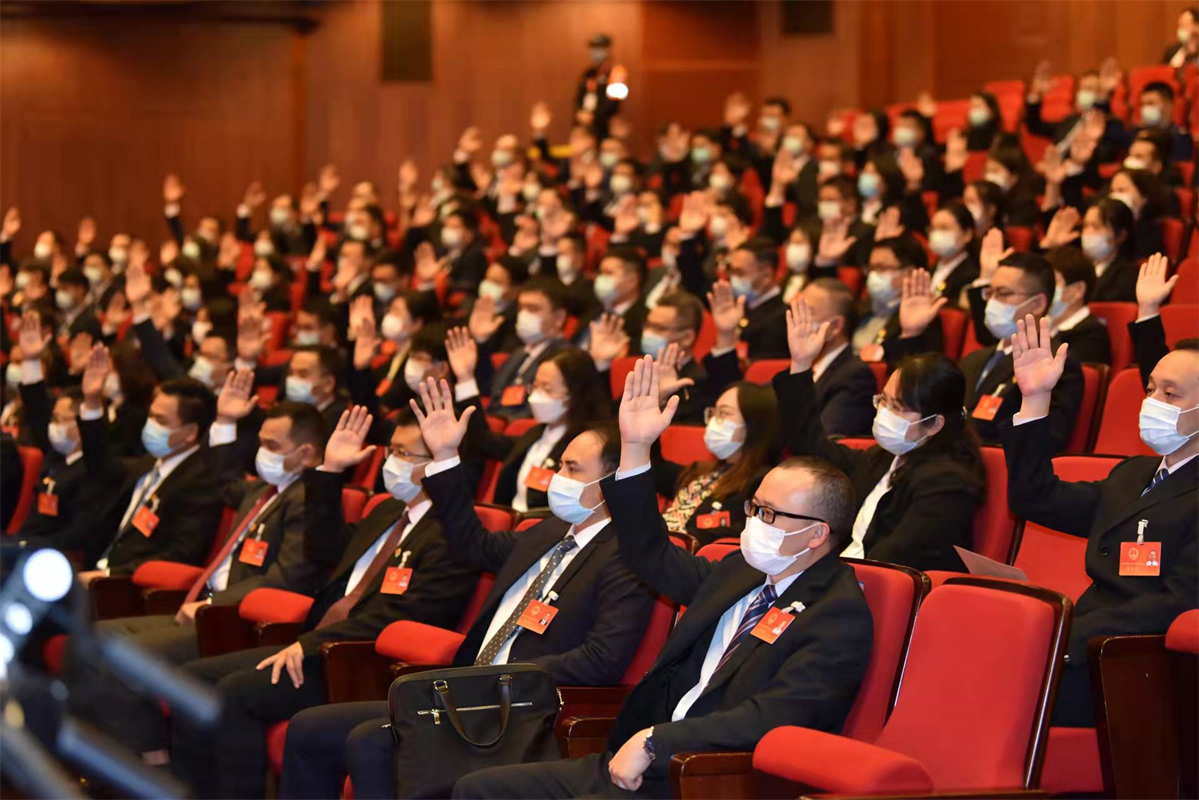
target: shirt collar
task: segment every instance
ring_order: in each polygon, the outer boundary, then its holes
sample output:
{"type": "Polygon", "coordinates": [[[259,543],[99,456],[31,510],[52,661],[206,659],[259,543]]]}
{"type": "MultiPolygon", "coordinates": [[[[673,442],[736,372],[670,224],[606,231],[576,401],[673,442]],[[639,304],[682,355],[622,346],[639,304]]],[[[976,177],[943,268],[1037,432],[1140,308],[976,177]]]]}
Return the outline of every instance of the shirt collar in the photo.
{"type": "Polygon", "coordinates": [[[1196,457],[1199,453],[1197,453],[1179,462],[1172,467],[1166,466],[1166,457],[1163,457],[1155,473],[1163,469],[1167,470],[1169,474],[1172,474],[1196,457]]]}
{"type": "Polygon", "coordinates": [[[1051,333],[1071,330],[1084,320],[1091,314],[1088,306],[1084,305],[1083,306],[1057,324],[1051,333]]]}
{"type": "Polygon", "coordinates": [[[525,347],[528,360],[529,359],[536,359],[542,354],[549,345],[552,340],[548,338],[534,345],[526,345],[525,347]]]}
{"type": "Polygon", "coordinates": [[[814,383],[820,378],[831,363],[850,345],[848,341],[835,349],[827,353],[816,361],[812,368],[812,375],[814,383]]]}
{"type": "Polygon", "coordinates": [[[577,544],[578,550],[582,550],[601,530],[611,522],[610,516],[581,529],[576,525],[572,525],[571,530],[577,544]]]}
{"type": "Polygon", "coordinates": [[[412,526],[415,526],[431,508],[432,502],[430,498],[426,497],[425,499],[411,505],[407,506],[406,510],[409,516],[409,521],[412,526]]]}
{"type": "MultiPolygon", "coordinates": [[[[781,597],[794,582],[797,578],[801,576],[805,570],[800,571],[778,582],[773,584],[776,597],[781,597]]],[[[763,588],[768,585],[772,585],[768,577],[766,581],[759,589],[763,588]]]]}
{"type": "Polygon", "coordinates": [[[65,464],[69,466],[72,465],[78,461],[83,457],[83,453],[82,448],[73,452],[65,457],[65,464]]]}
{"type": "Polygon", "coordinates": [[[776,284],[772,289],[758,296],[751,302],[747,302],[747,307],[751,310],[755,309],[774,297],[780,294],[781,288],[776,284]]]}
{"type": "Polygon", "coordinates": [[[608,311],[621,317],[635,304],[636,298],[614,306],[608,311]]]}
{"type": "Polygon", "coordinates": [[[159,473],[159,483],[165,480],[174,469],[188,457],[199,449],[199,445],[197,444],[182,452],[157,461],[155,467],[159,473]]]}

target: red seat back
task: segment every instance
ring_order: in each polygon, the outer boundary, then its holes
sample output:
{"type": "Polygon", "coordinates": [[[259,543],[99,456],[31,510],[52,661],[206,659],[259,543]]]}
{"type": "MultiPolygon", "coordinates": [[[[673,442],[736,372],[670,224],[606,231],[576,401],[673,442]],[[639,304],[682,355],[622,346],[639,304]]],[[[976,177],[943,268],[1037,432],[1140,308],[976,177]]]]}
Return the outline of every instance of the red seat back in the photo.
{"type": "Polygon", "coordinates": [[[475,512],[484,528],[491,532],[502,532],[514,530],[516,513],[511,508],[486,504],[475,504],[475,512]]]}
{"type": "Polygon", "coordinates": [[[255,623],[299,623],[304,621],[314,601],[312,597],[288,591],[270,588],[259,588],[246,595],[239,605],[238,614],[244,620],[255,623]]]}
{"type": "Polygon", "coordinates": [[[627,375],[632,372],[639,357],[635,356],[624,356],[616,359],[612,362],[609,373],[611,397],[615,400],[619,400],[623,395],[627,375]]]}
{"type": "Polygon", "coordinates": [[[866,450],[872,447],[876,444],[876,440],[871,437],[847,437],[837,440],[837,443],[852,448],[862,450],[866,450]]]}
{"type": "Polygon", "coordinates": [[[205,559],[205,564],[208,564],[215,560],[232,528],[237,516],[237,509],[227,506],[223,508],[221,517],[216,534],[213,539],[208,553],[205,559]]]}
{"type": "Polygon", "coordinates": [[[705,430],[704,426],[684,425],[670,425],[663,433],[661,437],[661,449],[663,457],[680,464],[689,464],[699,461],[710,461],[715,458],[707,449],[703,439],[705,430]]]}
{"type": "Polygon", "coordinates": [[[352,487],[345,487],[342,491],[342,499],[343,517],[348,524],[356,524],[362,519],[367,501],[370,496],[368,492],[352,487]]]}
{"type": "Polygon", "coordinates": [[[533,527],[543,521],[544,517],[522,517],[516,526],[515,531],[520,532],[525,531],[533,527]]]}
{"type": "Polygon", "coordinates": [[[943,353],[949,358],[956,361],[960,358],[967,323],[970,319],[968,313],[961,309],[945,307],[938,312],[943,332],[943,353]]]}
{"type": "Polygon", "coordinates": [[[265,347],[269,352],[281,349],[287,341],[287,335],[290,322],[290,316],[288,312],[267,312],[265,316],[270,324],[270,332],[265,347]]]}
{"type": "MultiPolygon", "coordinates": [[[[621,685],[632,686],[639,682],[649,670],[659,653],[670,631],[676,611],[676,605],[666,597],[659,595],[656,600],[642,639],[621,680],[621,685]]],[[[691,543],[689,539],[672,535],[669,539],[675,545],[688,551],[691,543]]]]}
{"type": "Polygon", "coordinates": [[[1110,381],[1101,415],[1098,432],[1092,449],[1095,453],[1113,455],[1153,455],[1153,451],[1140,439],[1138,418],[1145,391],[1139,370],[1134,366],[1120,372],[1110,381]]]}
{"type": "Polygon", "coordinates": [[[1176,264],[1182,255],[1186,227],[1181,219],[1163,216],[1158,220],[1162,241],[1163,251],[1170,261],[1176,264]]]}
{"type": "Polygon", "coordinates": [[[1088,305],[1092,314],[1106,326],[1111,344],[1112,363],[1111,368],[1113,375],[1134,361],[1131,337],[1128,330],[1128,324],[1135,321],[1137,315],[1136,304],[1131,302],[1093,302],[1088,305]]]}
{"type": "Polygon", "coordinates": [[[862,288],[865,280],[863,270],[855,267],[838,267],[837,272],[838,279],[848,287],[855,299],[860,297],[862,288]]]}
{"type": "Polygon", "coordinates": [[[1032,228],[1025,226],[1008,226],[1004,231],[1008,246],[1018,252],[1025,252],[1030,251],[1034,237],[1034,232],[1032,228]]]}
{"type": "Polygon", "coordinates": [[[753,362],[749,364],[744,374],[744,378],[747,382],[769,386],[775,375],[790,368],[790,359],[766,359],[753,362]]]}
{"type": "Polygon", "coordinates": [[[385,458],[387,449],[381,446],[375,446],[371,455],[355,466],[349,481],[350,485],[360,487],[370,491],[374,490],[382,464],[385,458]]]}
{"type": "Polygon", "coordinates": [[[503,431],[504,435],[511,437],[519,437],[538,424],[536,418],[524,418],[514,419],[507,423],[503,431]]]}
{"type": "Polygon", "coordinates": [[[971,353],[982,348],[982,344],[978,340],[974,328],[973,320],[972,319],[967,322],[960,358],[964,358],[971,353]]]}
{"type": "Polygon", "coordinates": [[[1167,343],[1170,348],[1174,347],[1179,340],[1199,337],[1199,304],[1183,303],[1168,303],[1161,308],[1161,318],[1166,334],[1167,343]]]}
{"type": "Polygon", "coordinates": [[[714,345],[716,336],[716,331],[713,319],[709,311],[705,309],[703,313],[701,325],[693,350],[693,357],[698,361],[702,361],[704,357],[708,354],[714,345]]]}
{"type": "Polygon", "coordinates": [[[1048,720],[1048,703],[1054,669],[1061,656],[1071,603],[1060,595],[1031,587],[976,578],[956,578],[932,590],[923,603],[913,631],[897,702],[876,744],[919,760],[940,790],[1032,787],[1039,767],[1048,720]]]}
{"type": "Polygon", "coordinates": [[[1107,383],[1107,366],[1102,364],[1087,364],[1081,365],[1084,382],[1084,391],[1072,429],[1065,448],[1067,452],[1088,452],[1095,428],[1097,411],[1101,406],[1107,383]]]}
{"type": "Polygon", "coordinates": [[[203,567],[168,561],[148,561],[141,564],[134,573],[132,577],[133,583],[143,588],[150,588],[180,590],[184,591],[188,590],[204,571],[203,567]]]}
{"type": "Polygon", "coordinates": [[[981,451],[987,479],[986,498],[976,513],[973,540],[975,551],[996,561],[1007,562],[1014,530],[1015,520],[1007,507],[1007,485],[1008,481],[1006,463],[1002,449],[997,447],[982,447],[981,451]]]}
{"type": "Polygon", "coordinates": [[[962,180],[966,184],[982,179],[985,171],[986,152],[970,152],[967,157],[967,160],[962,170],[962,180]]]}
{"type": "MultiPolygon", "coordinates": [[[[1199,258],[1189,257],[1180,263],[1177,272],[1178,280],[1171,295],[1170,301],[1188,303],[1199,299],[1199,258]]],[[[1199,239],[1199,235],[1192,234],[1193,239],[1199,239]]]]}
{"type": "Polygon", "coordinates": [[[35,447],[20,446],[18,449],[23,471],[19,498],[6,530],[7,534],[15,534],[23,524],[31,509],[38,482],[43,459],[43,454],[41,450],[35,447]]]}
{"type": "Polygon", "coordinates": [[[483,467],[476,493],[475,500],[480,503],[489,503],[493,502],[499,474],[502,464],[500,460],[488,459],[483,461],[483,467]]]}
{"type": "Polygon", "coordinates": [[[711,561],[719,561],[731,553],[739,550],[740,542],[738,538],[726,537],[716,540],[702,547],[698,550],[697,555],[706,558],[711,561]]]}
{"type": "Polygon", "coordinates": [[[1173,651],[1199,655],[1199,609],[1194,609],[1181,613],[1170,626],[1166,635],[1166,647],[1173,651]]]}
{"type": "Polygon", "coordinates": [[[888,372],[888,365],[884,362],[880,361],[878,362],[867,362],[876,380],[877,391],[881,393],[886,383],[888,372]]]}

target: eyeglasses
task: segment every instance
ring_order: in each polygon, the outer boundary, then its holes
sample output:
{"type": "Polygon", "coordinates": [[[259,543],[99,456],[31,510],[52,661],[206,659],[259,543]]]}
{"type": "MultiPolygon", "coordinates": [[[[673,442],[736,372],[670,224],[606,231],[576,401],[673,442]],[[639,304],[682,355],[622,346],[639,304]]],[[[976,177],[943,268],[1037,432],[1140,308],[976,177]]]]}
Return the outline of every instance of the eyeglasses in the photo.
{"type": "Polygon", "coordinates": [[[876,410],[881,407],[885,407],[894,412],[902,412],[907,410],[899,404],[893,401],[885,394],[880,393],[872,396],[872,405],[876,410]]]}
{"type": "Polygon", "coordinates": [[[788,512],[780,511],[764,506],[756,504],[753,500],[748,499],[744,501],[744,512],[747,518],[756,517],[760,519],[763,523],[772,524],[777,516],[781,516],[791,519],[810,520],[808,521],[828,523],[822,519],[788,512]]]}
{"type": "Polygon", "coordinates": [[[714,419],[721,420],[730,420],[732,412],[726,412],[717,407],[707,407],[704,411],[704,424],[706,425],[714,419]]]}
{"type": "Polygon", "coordinates": [[[399,458],[418,463],[428,462],[432,460],[429,456],[425,455],[417,454],[407,451],[401,448],[391,447],[390,453],[399,458]]]}
{"type": "Polygon", "coordinates": [[[982,295],[983,299],[988,301],[993,298],[1005,303],[1009,298],[1016,297],[1030,297],[1035,293],[1013,291],[1006,289],[994,289],[990,287],[983,288],[982,295]]]}

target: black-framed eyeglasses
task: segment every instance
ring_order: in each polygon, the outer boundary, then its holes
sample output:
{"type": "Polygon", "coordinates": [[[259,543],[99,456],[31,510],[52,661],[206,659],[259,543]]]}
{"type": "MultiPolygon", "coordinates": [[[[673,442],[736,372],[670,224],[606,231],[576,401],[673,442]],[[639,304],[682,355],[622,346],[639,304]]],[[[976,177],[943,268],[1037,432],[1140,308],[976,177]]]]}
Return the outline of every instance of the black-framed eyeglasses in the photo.
{"type": "Polygon", "coordinates": [[[754,517],[758,517],[763,523],[772,524],[777,516],[781,516],[786,518],[828,523],[825,520],[809,516],[776,510],[768,507],[756,504],[753,500],[748,499],[744,501],[744,512],[747,518],[754,517]]]}

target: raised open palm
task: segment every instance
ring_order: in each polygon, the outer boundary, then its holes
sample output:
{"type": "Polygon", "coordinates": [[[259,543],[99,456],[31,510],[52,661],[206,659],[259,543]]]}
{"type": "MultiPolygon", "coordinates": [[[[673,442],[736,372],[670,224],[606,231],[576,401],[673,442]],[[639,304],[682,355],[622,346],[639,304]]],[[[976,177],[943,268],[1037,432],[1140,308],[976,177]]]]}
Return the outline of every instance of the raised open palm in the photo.
{"type": "Polygon", "coordinates": [[[1050,394],[1062,375],[1069,345],[1062,343],[1055,356],[1051,349],[1050,324],[1048,316],[1041,319],[1039,336],[1036,322],[1032,315],[1027,315],[1025,320],[1017,322],[1017,333],[1012,336],[1012,353],[1015,375],[1019,387],[1024,397],[1050,394]]]}
{"type": "Polygon", "coordinates": [[[417,417],[426,446],[438,461],[453,457],[466,433],[470,418],[475,410],[475,406],[466,406],[460,419],[455,416],[452,397],[448,382],[442,380],[439,387],[434,379],[430,378],[419,384],[420,404],[414,399],[410,400],[410,404],[417,417]]]}
{"type": "Polygon", "coordinates": [[[792,372],[797,373],[809,370],[825,344],[829,328],[829,322],[818,323],[814,320],[811,310],[801,295],[796,295],[786,313],[787,336],[792,365],[792,372]]]}
{"type": "Polygon", "coordinates": [[[626,377],[625,386],[619,411],[619,423],[622,441],[632,444],[648,445],[653,443],[670,424],[677,409],[679,400],[677,396],[672,396],[663,409],[659,406],[660,382],[660,366],[648,355],[637,361],[633,370],[626,377]]]}
{"type": "Polygon", "coordinates": [[[946,305],[949,299],[936,297],[932,290],[930,274],[925,270],[917,268],[903,278],[902,295],[899,311],[899,317],[902,336],[907,337],[918,336],[928,327],[937,316],[942,307],[946,305]]]}
{"type": "MultiPolygon", "coordinates": [[[[1160,307],[1170,295],[1179,279],[1177,275],[1167,280],[1168,260],[1162,253],[1155,253],[1141,266],[1136,286],[1136,297],[1138,305],[1138,317],[1152,316],[1159,313],[1160,307]]],[[[24,349],[24,340],[22,336],[22,346],[24,349]]]]}
{"type": "Polygon", "coordinates": [[[359,463],[372,454],[374,445],[362,447],[373,423],[373,416],[369,414],[365,406],[355,406],[343,412],[334,432],[330,437],[325,448],[324,467],[327,471],[340,472],[359,463]]]}
{"type": "Polygon", "coordinates": [[[217,398],[217,418],[227,422],[239,420],[249,415],[258,404],[258,396],[252,394],[254,379],[254,371],[249,369],[228,372],[222,389],[217,398]]]}

